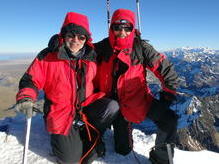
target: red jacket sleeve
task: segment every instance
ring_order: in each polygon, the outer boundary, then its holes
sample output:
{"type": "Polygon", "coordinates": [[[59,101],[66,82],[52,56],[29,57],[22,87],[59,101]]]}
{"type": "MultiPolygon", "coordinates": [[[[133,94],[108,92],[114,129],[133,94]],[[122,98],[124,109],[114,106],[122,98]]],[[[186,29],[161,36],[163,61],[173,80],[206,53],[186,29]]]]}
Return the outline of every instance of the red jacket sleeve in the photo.
{"type": "Polygon", "coordinates": [[[36,101],[38,94],[38,90],[42,89],[44,86],[46,74],[46,64],[44,60],[40,60],[37,58],[36,57],[25,73],[21,79],[19,83],[19,90],[17,94],[16,99],[17,101],[22,99],[25,98],[30,98],[35,101],[36,101]]]}

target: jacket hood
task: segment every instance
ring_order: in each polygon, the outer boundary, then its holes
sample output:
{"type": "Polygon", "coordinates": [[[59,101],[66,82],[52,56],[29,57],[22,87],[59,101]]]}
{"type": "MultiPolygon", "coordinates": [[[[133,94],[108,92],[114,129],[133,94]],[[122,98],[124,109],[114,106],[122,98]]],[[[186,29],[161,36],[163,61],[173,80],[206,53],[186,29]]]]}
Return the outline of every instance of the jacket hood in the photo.
{"type": "Polygon", "coordinates": [[[126,20],[133,25],[133,29],[131,33],[127,37],[123,38],[116,38],[112,29],[110,27],[109,32],[109,37],[110,43],[113,49],[121,50],[123,49],[127,49],[131,50],[132,48],[135,35],[135,28],[134,30],[135,24],[135,13],[130,10],[126,9],[119,9],[114,12],[111,20],[111,24],[110,26],[115,23],[115,24],[120,23],[122,23],[121,19],[122,20],[126,20]]]}
{"type": "Polygon", "coordinates": [[[63,23],[62,28],[72,23],[82,27],[91,35],[90,29],[89,26],[89,22],[87,16],[77,13],[73,12],[68,12],[66,15],[65,19],[63,23]]]}
{"type": "Polygon", "coordinates": [[[91,47],[93,47],[92,41],[91,34],[90,30],[89,25],[88,17],[82,14],[81,14],[74,12],[68,12],[66,15],[65,19],[61,28],[59,35],[59,44],[60,42],[59,46],[61,46],[63,43],[62,32],[66,30],[67,30],[67,31],[71,28],[73,27],[74,29],[74,31],[87,32],[84,34],[87,36],[86,33],[88,34],[89,36],[87,41],[86,42],[87,45],[91,47]],[[63,30],[64,28],[65,30],[63,30]]]}
{"type": "Polygon", "coordinates": [[[120,9],[116,10],[113,14],[111,22],[111,25],[115,23],[120,20],[124,20],[122,19],[129,21],[133,26],[134,28],[135,26],[135,13],[130,10],[126,9],[120,9]]]}

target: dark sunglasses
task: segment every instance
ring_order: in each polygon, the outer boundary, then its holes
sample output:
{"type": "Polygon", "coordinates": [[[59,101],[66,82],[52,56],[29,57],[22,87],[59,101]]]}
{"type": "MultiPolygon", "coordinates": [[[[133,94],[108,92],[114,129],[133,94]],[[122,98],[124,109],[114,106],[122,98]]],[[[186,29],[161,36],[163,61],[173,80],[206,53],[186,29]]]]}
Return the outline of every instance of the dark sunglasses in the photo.
{"type": "Polygon", "coordinates": [[[86,40],[86,36],[84,35],[72,33],[67,33],[65,37],[71,38],[75,38],[77,36],[78,39],[82,41],[85,41],[86,40]]]}
{"type": "Polygon", "coordinates": [[[113,24],[111,27],[113,31],[122,31],[124,29],[125,32],[131,32],[133,30],[133,26],[128,25],[124,24],[113,24]]]}

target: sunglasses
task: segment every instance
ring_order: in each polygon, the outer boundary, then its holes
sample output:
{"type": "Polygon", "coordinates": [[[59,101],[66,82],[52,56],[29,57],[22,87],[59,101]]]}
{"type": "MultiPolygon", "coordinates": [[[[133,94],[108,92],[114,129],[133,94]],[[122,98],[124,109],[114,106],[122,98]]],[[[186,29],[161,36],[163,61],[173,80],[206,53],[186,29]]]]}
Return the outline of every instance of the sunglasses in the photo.
{"type": "Polygon", "coordinates": [[[128,25],[124,24],[113,24],[111,27],[113,31],[122,31],[124,29],[125,32],[131,32],[133,30],[133,26],[128,25]]]}
{"type": "Polygon", "coordinates": [[[67,33],[65,37],[68,38],[66,37],[71,38],[75,38],[77,35],[78,40],[83,41],[87,40],[86,39],[86,36],[84,35],[72,33],[67,33]]]}

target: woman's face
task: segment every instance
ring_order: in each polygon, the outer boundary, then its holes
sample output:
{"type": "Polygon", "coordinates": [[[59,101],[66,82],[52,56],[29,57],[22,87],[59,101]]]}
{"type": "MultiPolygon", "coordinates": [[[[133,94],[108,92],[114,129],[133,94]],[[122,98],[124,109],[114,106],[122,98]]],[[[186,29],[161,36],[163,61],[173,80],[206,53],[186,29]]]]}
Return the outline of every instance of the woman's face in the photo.
{"type": "Polygon", "coordinates": [[[86,36],[84,35],[76,34],[72,34],[70,35],[66,35],[64,41],[65,39],[66,46],[72,51],[70,52],[76,53],[83,47],[86,41],[86,36]]]}

